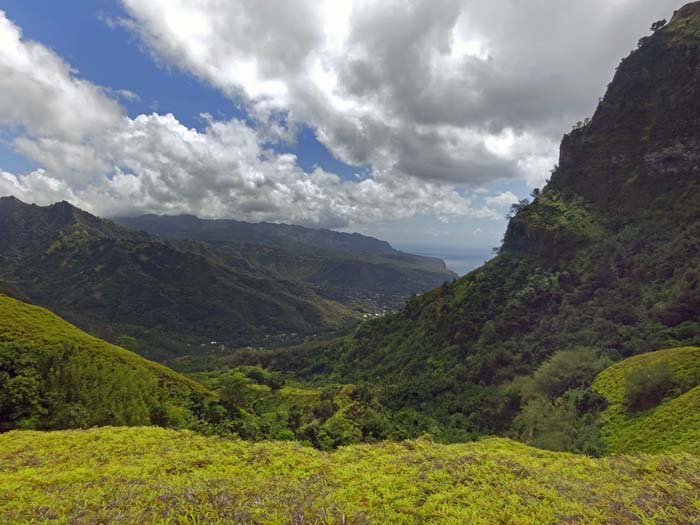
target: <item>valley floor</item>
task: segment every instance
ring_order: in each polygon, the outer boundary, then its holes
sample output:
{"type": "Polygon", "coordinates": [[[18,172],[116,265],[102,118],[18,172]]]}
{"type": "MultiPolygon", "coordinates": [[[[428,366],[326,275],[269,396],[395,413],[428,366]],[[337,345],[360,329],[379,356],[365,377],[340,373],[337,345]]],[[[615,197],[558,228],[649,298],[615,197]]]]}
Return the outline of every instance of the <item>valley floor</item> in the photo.
{"type": "Polygon", "coordinates": [[[190,432],[148,427],[49,432],[15,431],[0,435],[0,523],[281,523],[516,524],[580,523],[585,524],[700,524],[700,457],[689,454],[618,456],[596,459],[535,449],[509,440],[493,438],[469,444],[439,445],[425,440],[344,447],[330,454],[289,442],[254,443],[204,437],[190,432]]]}

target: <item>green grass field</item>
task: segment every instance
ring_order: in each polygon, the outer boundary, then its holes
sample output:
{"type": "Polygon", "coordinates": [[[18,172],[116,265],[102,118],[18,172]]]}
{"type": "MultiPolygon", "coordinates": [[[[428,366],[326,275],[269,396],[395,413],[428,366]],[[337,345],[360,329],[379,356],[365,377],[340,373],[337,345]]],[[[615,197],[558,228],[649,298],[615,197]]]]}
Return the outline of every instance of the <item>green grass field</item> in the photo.
{"type": "Polygon", "coordinates": [[[687,454],[620,456],[598,459],[539,450],[505,439],[494,438],[468,444],[441,445],[422,440],[407,442],[347,446],[329,454],[288,442],[253,443],[200,436],[191,432],[152,428],[109,428],[52,432],[14,431],[0,435],[0,523],[249,523],[408,524],[429,523],[452,524],[505,524],[536,525],[560,523],[599,524],[700,524],[700,457],[687,454]]]}
{"type": "Polygon", "coordinates": [[[685,347],[658,351],[632,357],[616,364],[600,373],[592,387],[607,398],[609,405],[601,417],[603,435],[610,453],[656,452],[671,452],[682,451],[700,454],[700,386],[696,386],[700,380],[700,347],[685,347]],[[689,389],[679,392],[671,392],[659,405],[637,413],[631,413],[624,403],[627,385],[626,378],[634,371],[640,369],[650,369],[661,364],[667,366],[674,381],[679,384],[691,385],[689,389]]]}

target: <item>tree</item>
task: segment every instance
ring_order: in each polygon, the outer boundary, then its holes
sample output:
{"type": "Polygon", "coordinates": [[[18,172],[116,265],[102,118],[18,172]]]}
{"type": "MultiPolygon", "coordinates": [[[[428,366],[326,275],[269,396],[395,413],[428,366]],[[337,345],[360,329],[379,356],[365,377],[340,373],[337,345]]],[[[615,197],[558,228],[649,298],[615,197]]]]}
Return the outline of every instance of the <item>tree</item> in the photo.
{"type": "Polygon", "coordinates": [[[663,28],[667,24],[667,20],[666,19],[662,19],[653,23],[650,29],[654,33],[658,31],[663,28]]]}
{"type": "Polygon", "coordinates": [[[588,126],[591,122],[591,121],[590,117],[586,117],[583,121],[579,121],[574,125],[573,130],[579,130],[584,128],[588,126]]]}
{"type": "Polygon", "coordinates": [[[506,220],[510,220],[516,216],[519,212],[525,208],[530,204],[530,200],[526,199],[522,199],[517,203],[512,204],[509,212],[506,216],[506,220]]]}
{"type": "Polygon", "coordinates": [[[236,371],[224,377],[222,381],[222,387],[219,392],[221,402],[227,409],[236,409],[246,407],[255,395],[251,392],[250,385],[254,382],[241,372],[236,371]]]}
{"type": "Polygon", "coordinates": [[[568,350],[557,352],[536,371],[533,376],[534,387],[538,392],[552,399],[562,396],[568,389],[584,389],[590,386],[597,374],[613,363],[608,357],[600,357],[598,351],[594,348],[581,347],[568,350]]]}
{"type": "Polygon", "coordinates": [[[541,396],[537,396],[529,400],[515,420],[512,429],[514,437],[539,448],[558,451],[567,451],[599,457],[606,451],[596,422],[597,412],[604,407],[596,398],[596,393],[585,390],[573,389],[554,401],[541,396]]]}
{"type": "Polygon", "coordinates": [[[673,375],[671,368],[666,362],[660,362],[644,367],[639,367],[634,369],[627,374],[625,378],[626,382],[625,403],[630,410],[635,411],[642,411],[653,407],[659,404],[670,390],[675,386],[673,375]]]}

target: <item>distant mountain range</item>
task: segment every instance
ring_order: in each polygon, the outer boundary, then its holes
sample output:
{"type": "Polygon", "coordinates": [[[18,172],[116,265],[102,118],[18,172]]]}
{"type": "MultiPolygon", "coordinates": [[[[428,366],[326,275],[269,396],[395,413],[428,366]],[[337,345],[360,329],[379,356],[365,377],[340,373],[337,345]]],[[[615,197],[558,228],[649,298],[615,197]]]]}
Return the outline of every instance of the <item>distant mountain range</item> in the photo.
{"type": "Polygon", "coordinates": [[[273,272],[284,278],[302,282],[314,288],[319,294],[352,307],[371,311],[401,308],[409,295],[431,289],[458,276],[446,268],[444,261],[438,258],[414,255],[397,251],[387,242],[355,233],[351,234],[284,224],[252,223],[233,220],[205,220],[189,215],[173,216],[143,215],[138,217],[113,219],[116,223],[162,237],[193,240],[205,242],[224,257],[228,255],[243,256],[257,266],[273,272]]]}
{"type": "MultiPolygon", "coordinates": [[[[11,295],[51,308],[80,327],[151,357],[160,358],[193,352],[193,346],[214,342],[231,346],[259,344],[346,329],[364,315],[358,308],[365,307],[365,313],[397,305],[411,293],[423,290],[452,277],[439,260],[411,256],[394,251],[388,244],[367,237],[279,225],[290,234],[275,236],[276,225],[263,225],[267,245],[236,241],[202,242],[184,239],[187,228],[179,226],[180,238],[167,239],[131,229],[92,215],[65,202],[46,207],[25,204],[12,197],[0,198],[0,286],[11,295]],[[271,246],[275,239],[286,239],[286,249],[271,246]]],[[[216,226],[220,223],[189,218],[173,218],[172,224],[216,226]]],[[[165,218],[149,220],[166,224],[172,220],[165,218]]]]}

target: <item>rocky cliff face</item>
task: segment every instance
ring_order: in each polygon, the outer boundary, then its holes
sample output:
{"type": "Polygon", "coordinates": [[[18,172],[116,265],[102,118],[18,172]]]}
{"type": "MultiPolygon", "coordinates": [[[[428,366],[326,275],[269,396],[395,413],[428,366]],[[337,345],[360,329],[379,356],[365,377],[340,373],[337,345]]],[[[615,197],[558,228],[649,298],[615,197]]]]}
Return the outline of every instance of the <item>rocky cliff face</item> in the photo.
{"type": "Polygon", "coordinates": [[[563,193],[582,196],[591,207],[606,214],[608,218],[631,217],[646,213],[649,207],[677,203],[689,191],[697,192],[700,181],[700,3],[692,3],[676,12],[670,23],[651,36],[640,40],[641,46],[621,63],[609,88],[589,124],[567,135],[561,145],[559,169],[552,178],[551,187],[563,193]]]}
{"type": "Polygon", "coordinates": [[[526,208],[510,223],[505,238],[504,249],[536,253],[553,263],[567,263],[580,247],[600,239],[603,231],[616,232],[633,221],[652,216],[675,227],[698,221],[700,209],[696,204],[700,194],[700,2],[687,5],[675,13],[670,23],[650,36],[641,38],[639,48],[622,62],[591,120],[564,136],[561,144],[559,164],[538,201],[526,208]]]}

